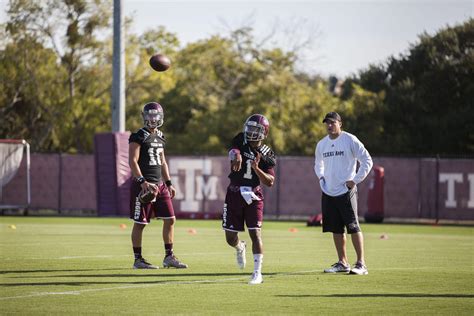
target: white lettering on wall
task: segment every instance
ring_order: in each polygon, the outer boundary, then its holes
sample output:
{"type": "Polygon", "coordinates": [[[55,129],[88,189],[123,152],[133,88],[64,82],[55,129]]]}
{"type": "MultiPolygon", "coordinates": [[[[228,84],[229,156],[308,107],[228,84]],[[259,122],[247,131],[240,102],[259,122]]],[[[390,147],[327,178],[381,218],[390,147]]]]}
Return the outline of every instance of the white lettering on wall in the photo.
{"type": "Polygon", "coordinates": [[[469,185],[469,193],[468,208],[474,208],[474,174],[468,174],[467,179],[468,177],[469,185]]]}
{"type": "Polygon", "coordinates": [[[200,205],[199,201],[203,200],[205,195],[207,200],[214,200],[218,198],[217,192],[218,180],[218,176],[211,176],[212,168],[212,161],[207,159],[191,159],[172,158],[169,163],[172,176],[172,180],[177,191],[176,200],[180,200],[180,210],[186,212],[196,212],[200,211],[199,207],[200,205]],[[184,190],[179,185],[179,170],[184,170],[185,179],[184,180],[184,190]],[[201,175],[196,174],[197,171],[201,171],[201,175]]]}
{"type": "Polygon", "coordinates": [[[447,198],[445,202],[445,207],[448,208],[453,208],[457,207],[457,203],[455,197],[455,183],[462,183],[463,181],[463,175],[460,173],[440,173],[439,176],[439,182],[443,183],[447,181],[447,198]]]}
{"type": "Polygon", "coordinates": [[[205,180],[203,176],[199,176],[197,177],[196,178],[196,192],[195,199],[198,200],[203,200],[204,196],[206,200],[216,200],[217,198],[217,187],[218,177],[216,176],[212,176],[208,177],[208,180],[206,184],[205,180]]]}

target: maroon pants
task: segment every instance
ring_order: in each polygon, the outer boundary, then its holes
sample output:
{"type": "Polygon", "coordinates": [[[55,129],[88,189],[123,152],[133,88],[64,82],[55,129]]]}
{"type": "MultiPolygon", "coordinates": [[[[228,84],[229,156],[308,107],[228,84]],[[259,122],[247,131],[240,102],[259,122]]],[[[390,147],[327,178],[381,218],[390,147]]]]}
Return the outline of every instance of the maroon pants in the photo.
{"type": "Polygon", "coordinates": [[[238,186],[230,185],[227,190],[223,212],[223,217],[222,226],[224,230],[240,232],[245,231],[244,222],[249,230],[252,229],[260,229],[263,221],[263,207],[264,209],[263,194],[260,186],[253,189],[254,193],[262,200],[255,200],[249,205],[243,198],[240,193],[240,189],[238,186]]]}
{"type": "Polygon", "coordinates": [[[131,187],[130,210],[130,218],[134,220],[134,222],[141,224],[148,224],[151,220],[151,218],[171,218],[175,217],[174,209],[172,204],[170,195],[168,189],[164,183],[157,184],[159,188],[159,192],[157,197],[155,201],[148,203],[144,204],[139,201],[139,195],[141,191],[141,187],[139,183],[135,182],[132,182],[131,187]]]}

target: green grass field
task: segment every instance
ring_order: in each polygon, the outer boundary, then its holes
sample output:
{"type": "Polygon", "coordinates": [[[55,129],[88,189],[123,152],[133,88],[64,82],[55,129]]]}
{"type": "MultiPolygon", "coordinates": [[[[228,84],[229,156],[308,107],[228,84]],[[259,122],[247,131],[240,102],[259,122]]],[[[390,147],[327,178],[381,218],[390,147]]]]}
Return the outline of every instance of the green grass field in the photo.
{"type": "MultiPolygon", "coordinates": [[[[344,315],[419,314],[474,315],[474,280],[473,276],[474,240],[472,227],[404,225],[362,225],[366,243],[366,256],[369,272],[367,276],[323,274],[322,270],[337,261],[331,235],[321,233],[320,227],[306,227],[305,223],[285,222],[265,222],[263,232],[265,252],[263,273],[265,283],[250,287],[247,282],[253,269],[250,246],[247,250],[248,265],[244,270],[238,270],[235,261],[235,251],[227,246],[218,221],[202,221],[178,220],[175,233],[175,251],[178,257],[191,267],[186,270],[163,269],[155,270],[133,270],[130,237],[131,222],[127,219],[111,218],[76,218],[0,217],[0,314],[129,314],[208,314],[212,315],[233,314],[301,314],[344,315]],[[381,234],[386,234],[389,239],[380,239],[381,234]],[[124,222],[127,228],[119,227],[124,222]]],[[[154,221],[144,232],[144,256],[155,264],[161,263],[163,255],[160,221],[154,221]]],[[[349,257],[352,263],[356,260],[353,248],[349,243],[349,257]]],[[[249,243],[249,236],[245,233],[240,236],[249,243]]]]}

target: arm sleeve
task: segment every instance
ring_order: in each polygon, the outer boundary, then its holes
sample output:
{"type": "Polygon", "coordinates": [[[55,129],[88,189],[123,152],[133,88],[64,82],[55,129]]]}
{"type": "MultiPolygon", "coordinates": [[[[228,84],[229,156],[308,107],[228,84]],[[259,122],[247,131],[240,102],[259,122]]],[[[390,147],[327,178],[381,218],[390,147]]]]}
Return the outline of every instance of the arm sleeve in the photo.
{"type": "Polygon", "coordinates": [[[369,153],[361,142],[354,136],[354,141],[352,147],[353,152],[355,157],[359,161],[360,165],[359,169],[354,178],[353,181],[357,184],[363,181],[369,173],[373,165],[372,159],[369,153]]]}
{"type": "Polygon", "coordinates": [[[269,174],[274,177],[275,177],[275,169],[274,171],[273,167],[269,167],[268,169],[261,169],[264,170],[265,173],[269,174]]]}
{"type": "Polygon", "coordinates": [[[324,176],[324,164],[320,150],[320,144],[319,142],[316,146],[315,153],[315,159],[314,170],[316,175],[319,179],[324,176]]]}
{"type": "Polygon", "coordinates": [[[266,163],[269,167],[274,167],[276,164],[276,156],[274,152],[270,147],[266,145],[263,145],[258,148],[257,147],[257,152],[259,152],[260,153],[262,158],[266,163]]]}

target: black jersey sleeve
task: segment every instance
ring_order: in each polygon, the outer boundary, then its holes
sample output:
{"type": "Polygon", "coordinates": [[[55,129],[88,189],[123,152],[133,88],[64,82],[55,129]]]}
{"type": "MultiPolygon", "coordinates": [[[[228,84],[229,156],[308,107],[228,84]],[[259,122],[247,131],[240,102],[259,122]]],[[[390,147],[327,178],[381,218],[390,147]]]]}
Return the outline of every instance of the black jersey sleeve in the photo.
{"type": "Polygon", "coordinates": [[[129,138],[129,143],[133,143],[131,142],[137,143],[141,145],[142,145],[144,141],[144,136],[142,132],[141,134],[139,130],[138,132],[134,133],[131,134],[129,138]]]}
{"type": "Polygon", "coordinates": [[[235,148],[240,149],[242,146],[244,142],[244,136],[242,132],[238,134],[232,139],[232,140],[231,144],[230,149],[234,149],[235,148]]]}
{"type": "Polygon", "coordinates": [[[258,146],[257,151],[261,154],[261,158],[265,163],[268,168],[273,168],[276,164],[276,156],[274,152],[270,147],[266,145],[263,145],[259,147],[258,146]]]}

